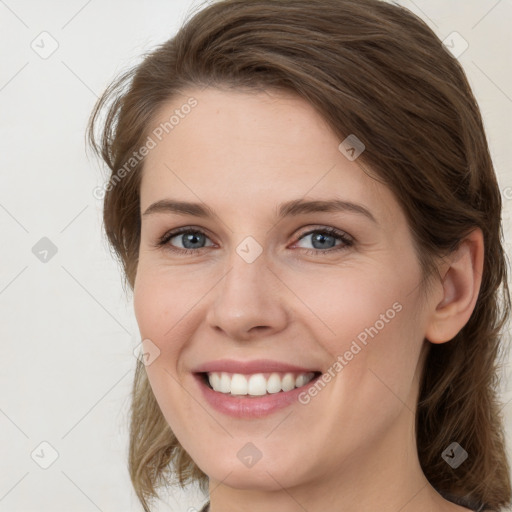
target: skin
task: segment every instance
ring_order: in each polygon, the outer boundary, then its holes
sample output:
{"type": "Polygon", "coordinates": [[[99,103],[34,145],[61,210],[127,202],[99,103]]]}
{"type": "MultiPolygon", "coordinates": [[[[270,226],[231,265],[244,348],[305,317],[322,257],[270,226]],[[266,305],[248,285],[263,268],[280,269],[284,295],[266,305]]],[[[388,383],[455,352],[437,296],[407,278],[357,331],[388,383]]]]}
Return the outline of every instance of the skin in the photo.
{"type": "MultiPolygon", "coordinates": [[[[413,512],[469,510],[444,500],[428,483],[418,462],[413,421],[424,345],[449,341],[468,320],[476,302],[482,267],[482,233],[476,229],[456,253],[440,263],[440,276],[427,296],[420,287],[421,271],[404,213],[389,189],[367,176],[355,161],[349,161],[338,149],[340,141],[310,104],[290,93],[190,89],[163,106],[154,120],[155,127],[193,96],[199,103],[146,157],[141,187],[141,214],[154,202],[166,198],[205,203],[217,213],[212,219],[166,212],[142,216],[140,254],[134,290],[134,308],[141,335],[156,345],[161,353],[145,370],[162,412],[184,448],[210,479],[211,512],[261,512],[271,510],[286,512],[354,511],[413,512]],[[259,419],[235,419],[218,412],[205,402],[190,371],[201,363],[222,358],[245,360],[267,358],[326,371],[364,329],[370,327],[397,301],[403,308],[307,405],[297,403],[259,419]],[[276,209],[281,202],[294,199],[331,199],[335,197],[362,205],[372,212],[376,223],[356,212],[309,213],[277,220],[276,209]],[[188,226],[203,231],[207,237],[195,254],[177,254],[165,247],[155,248],[157,240],[172,229],[188,226]],[[322,249],[307,231],[331,227],[349,235],[355,243],[328,254],[327,249],[344,243],[336,239],[322,249]],[[236,253],[236,248],[247,236],[252,236],[264,251],[250,264],[236,253]],[[260,460],[248,469],[236,454],[249,441],[263,454],[260,460]],[[305,252],[317,248],[317,256],[305,252]]],[[[183,236],[171,240],[177,250],[183,247],[183,236]]]]}

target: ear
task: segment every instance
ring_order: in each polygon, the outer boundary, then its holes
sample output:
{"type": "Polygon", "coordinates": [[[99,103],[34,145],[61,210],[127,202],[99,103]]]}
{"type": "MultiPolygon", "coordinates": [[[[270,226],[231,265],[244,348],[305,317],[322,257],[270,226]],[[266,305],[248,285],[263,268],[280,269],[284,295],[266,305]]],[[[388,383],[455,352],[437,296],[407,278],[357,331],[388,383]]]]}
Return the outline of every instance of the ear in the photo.
{"type": "Polygon", "coordinates": [[[483,268],[484,252],[483,234],[480,228],[476,228],[461,242],[457,250],[448,256],[446,261],[442,266],[442,299],[435,304],[429,319],[425,336],[432,343],[443,343],[452,340],[468,321],[474,309],[479,293],[483,268]]]}

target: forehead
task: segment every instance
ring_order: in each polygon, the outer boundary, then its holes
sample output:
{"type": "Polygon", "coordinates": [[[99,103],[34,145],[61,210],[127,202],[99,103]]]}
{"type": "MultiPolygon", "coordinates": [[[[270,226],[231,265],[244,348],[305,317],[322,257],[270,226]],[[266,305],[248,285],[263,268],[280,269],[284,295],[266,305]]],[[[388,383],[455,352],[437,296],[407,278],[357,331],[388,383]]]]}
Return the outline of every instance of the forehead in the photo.
{"type": "Polygon", "coordinates": [[[252,210],[289,200],[304,197],[355,200],[370,205],[382,215],[393,215],[398,207],[390,191],[385,187],[365,174],[356,161],[350,161],[338,148],[341,141],[311,105],[292,93],[227,91],[218,89],[191,89],[162,105],[154,118],[149,133],[156,143],[145,159],[141,188],[141,207],[143,211],[151,203],[168,195],[195,202],[204,201],[214,208],[217,202],[231,206],[235,212],[248,207],[252,210]],[[194,108],[184,108],[190,104],[195,104],[194,108]]]}

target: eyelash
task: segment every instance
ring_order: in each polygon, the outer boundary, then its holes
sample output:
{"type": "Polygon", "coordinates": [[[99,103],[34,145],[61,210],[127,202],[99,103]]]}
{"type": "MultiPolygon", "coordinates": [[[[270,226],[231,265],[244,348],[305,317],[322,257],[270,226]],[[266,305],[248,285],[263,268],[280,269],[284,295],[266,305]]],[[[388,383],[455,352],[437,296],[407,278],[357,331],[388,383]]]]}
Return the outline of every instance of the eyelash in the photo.
{"type": "MultiPolygon", "coordinates": [[[[301,248],[307,255],[319,256],[322,254],[337,252],[344,250],[354,245],[354,240],[345,233],[334,228],[327,227],[310,230],[302,235],[296,240],[299,241],[309,235],[316,233],[332,236],[343,242],[342,244],[326,250],[316,249],[307,249],[301,248]]],[[[205,249],[208,247],[204,247],[196,249],[188,249],[176,248],[169,244],[169,241],[176,236],[183,234],[193,233],[194,234],[199,233],[208,237],[201,229],[192,229],[189,227],[184,227],[168,232],[158,239],[158,240],[154,247],[163,248],[182,255],[188,255],[197,254],[201,249],[205,249]]]]}

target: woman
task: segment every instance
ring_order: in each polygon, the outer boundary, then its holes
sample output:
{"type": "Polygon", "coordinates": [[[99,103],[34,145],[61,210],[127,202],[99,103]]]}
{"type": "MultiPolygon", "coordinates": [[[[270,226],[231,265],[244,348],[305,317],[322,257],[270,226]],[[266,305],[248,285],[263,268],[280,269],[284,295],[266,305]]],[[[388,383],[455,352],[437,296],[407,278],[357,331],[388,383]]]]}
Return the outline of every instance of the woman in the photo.
{"type": "Polygon", "coordinates": [[[148,55],[142,63],[112,84],[97,104],[90,123],[90,142],[112,170],[104,198],[104,223],[108,238],[123,264],[126,279],[134,294],[134,309],[143,342],[133,387],[129,464],[133,486],[146,512],[162,484],[197,482],[210,495],[203,511],[422,511],[503,510],[511,501],[511,486],[495,384],[501,333],[510,308],[500,222],[501,199],[478,107],[461,66],[424,22],[402,7],[375,0],[223,0],[208,6],[189,19],[176,36],[148,55]],[[93,133],[105,106],[109,108],[99,137],[93,133]]]}

